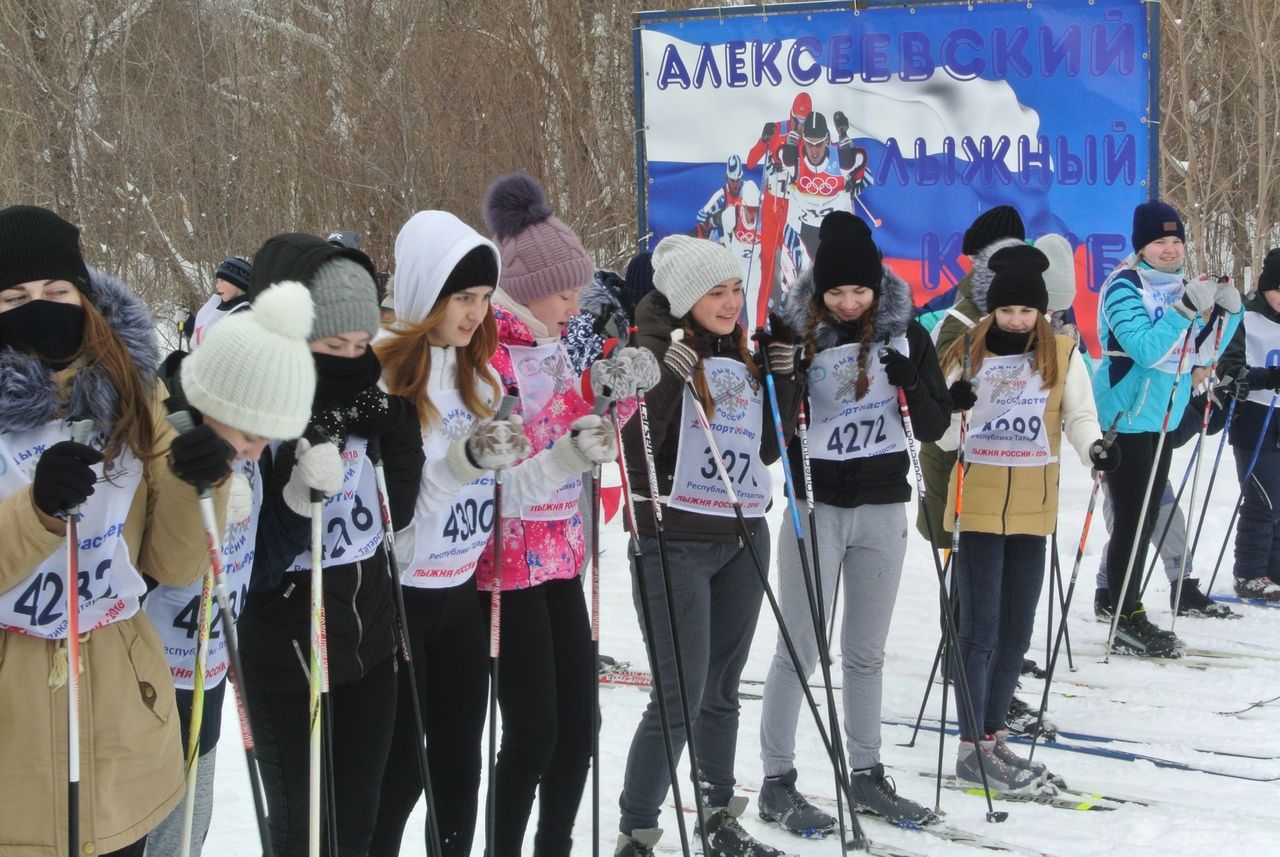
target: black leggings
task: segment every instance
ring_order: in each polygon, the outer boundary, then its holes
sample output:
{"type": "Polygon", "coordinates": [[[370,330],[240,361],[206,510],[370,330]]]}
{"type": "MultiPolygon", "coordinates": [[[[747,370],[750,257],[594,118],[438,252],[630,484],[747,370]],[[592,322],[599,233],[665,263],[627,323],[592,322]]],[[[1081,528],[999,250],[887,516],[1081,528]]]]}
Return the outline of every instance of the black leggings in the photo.
{"type": "MultiPolygon", "coordinates": [[[[488,691],[487,622],[477,603],[474,579],[447,589],[404,588],[411,647],[427,739],[429,770],[444,857],[465,857],[470,854],[477,817],[482,747],[488,691]]],[[[405,825],[423,790],[420,776],[416,728],[407,670],[401,668],[395,727],[382,788],[371,854],[375,857],[394,857],[399,854],[405,825]]]]}
{"type": "Polygon", "coordinates": [[[1158,462],[1155,458],[1158,432],[1116,434],[1115,443],[1120,452],[1120,467],[1106,476],[1114,515],[1114,523],[1106,556],[1111,603],[1122,613],[1130,613],[1138,604],[1138,592],[1145,569],[1150,536],[1154,529],[1161,496],[1168,477],[1172,448],[1167,437],[1158,462]],[[1138,549],[1127,590],[1122,590],[1135,536],[1138,536],[1138,549]],[[1138,519],[1146,503],[1151,504],[1144,517],[1142,534],[1137,535],[1138,519]],[[1152,487],[1152,499],[1144,496],[1149,483],[1152,487]],[[1150,478],[1154,467],[1155,479],[1150,478]]]}
{"type": "Polygon", "coordinates": [[[143,857],[146,844],[146,836],[142,839],[124,848],[101,855],[101,857],[143,857]]]}
{"type": "MultiPolygon", "coordinates": [[[[331,689],[336,814],[339,857],[365,857],[369,854],[383,773],[391,741],[396,705],[396,678],[392,658],[387,657],[357,681],[331,689]]],[[[306,692],[270,693],[249,689],[248,702],[267,805],[274,854],[278,857],[305,857],[308,853],[309,764],[309,696],[306,692]]],[[[326,833],[321,828],[322,851],[327,854],[326,833]]]]}
{"type": "MultiPolygon", "coordinates": [[[[539,819],[534,844],[534,857],[558,857],[570,854],[573,828],[589,769],[592,733],[597,720],[592,704],[592,687],[596,674],[583,587],[576,578],[543,583],[527,589],[507,591],[501,594],[501,630],[498,692],[503,728],[496,769],[496,841],[488,857],[519,857],[536,790],[539,796],[539,819]]],[[[489,610],[489,593],[479,594],[483,609],[489,610]]]]}

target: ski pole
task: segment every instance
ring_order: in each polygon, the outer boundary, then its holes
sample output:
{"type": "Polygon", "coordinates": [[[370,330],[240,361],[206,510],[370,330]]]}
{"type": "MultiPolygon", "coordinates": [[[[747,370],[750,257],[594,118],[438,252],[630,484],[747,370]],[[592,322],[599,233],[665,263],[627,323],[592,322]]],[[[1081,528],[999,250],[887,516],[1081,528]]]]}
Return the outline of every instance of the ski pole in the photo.
{"type": "MultiPolygon", "coordinates": [[[[715,854],[710,847],[704,816],[700,769],[692,721],[673,590],[671,582],[671,570],[661,508],[661,496],[651,434],[646,397],[641,392],[637,397],[643,451],[648,478],[649,500],[655,535],[658,546],[665,604],[671,639],[678,694],[691,772],[697,829],[703,848],[703,855],[715,854]]],[[[657,655],[657,643],[650,634],[650,656],[656,682],[660,670],[657,655]]],[[[647,605],[643,568],[637,564],[636,572],[643,605],[647,605]]],[[[666,717],[665,701],[659,693],[658,703],[660,712],[666,717]]],[[[682,840],[682,845],[688,855],[688,844],[682,840]]],[[[683,813],[683,807],[678,805],[678,814],[683,813]]],[[[676,780],[672,777],[673,793],[676,780]]]]}
{"type": "Polygon", "coordinates": [[[1233,396],[1229,401],[1218,449],[1210,473],[1209,481],[1191,546],[1193,556],[1197,548],[1207,513],[1224,447],[1226,446],[1237,403],[1237,399],[1233,396]]]}
{"type": "Polygon", "coordinates": [[[199,605],[197,627],[197,644],[193,677],[192,705],[187,740],[187,752],[185,762],[186,786],[183,805],[182,836],[179,853],[180,857],[188,857],[191,847],[194,813],[205,690],[205,673],[208,653],[212,602],[212,570],[204,573],[199,605]]]}
{"type": "MultiPolygon", "coordinates": [[[[830,670],[831,654],[826,642],[824,610],[816,538],[813,492],[809,469],[806,464],[805,472],[811,532],[814,536],[813,551],[813,571],[809,565],[803,527],[801,523],[776,387],[765,338],[762,329],[757,333],[768,401],[773,420],[784,478],[784,488],[788,503],[815,639],[815,645],[825,690],[832,749],[833,774],[836,782],[836,804],[842,854],[847,852],[847,836],[842,784],[849,779],[843,748],[830,670]]],[[[797,669],[798,682],[807,683],[808,676],[797,669]]],[[[855,844],[864,838],[858,830],[855,834],[855,844]]],[[[851,803],[848,808],[851,818],[855,810],[851,803]]]]}
{"type": "Polygon", "coordinates": [[[1113,606],[1113,613],[1103,662],[1108,663],[1124,605],[1125,597],[1134,569],[1142,542],[1147,537],[1144,533],[1144,528],[1152,501],[1152,492],[1159,463],[1166,441],[1171,414],[1189,351],[1189,345],[1196,326],[1192,322],[1182,340],[1177,368],[1157,441],[1137,524],[1118,599],[1113,606]]]}
{"type": "MultiPolygon", "coordinates": [[[[948,659],[955,658],[956,677],[960,687],[959,697],[964,706],[962,714],[973,724],[972,733],[977,740],[978,728],[965,668],[959,653],[958,637],[951,613],[945,571],[936,551],[931,549],[939,585],[939,597],[942,604],[943,632],[947,641],[948,659]]],[[[915,439],[906,392],[900,386],[897,390],[898,407],[907,443],[907,448],[915,476],[920,503],[925,515],[931,542],[936,531],[926,504],[926,488],[915,439]]],[[[975,755],[987,805],[986,821],[993,823],[1003,822],[1009,817],[1007,812],[994,810],[989,783],[981,750],[977,749],[975,755]]],[[[940,722],[945,724],[946,682],[947,664],[944,660],[943,716],[940,722]]],[[[960,521],[958,510],[953,523],[954,532],[959,533],[960,521]]],[[[967,421],[967,412],[962,411],[961,420],[962,435],[967,421]]],[[[967,359],[968,349],[966,346],[963,372],[967,374],[967,359]]],[[[963,462],[963,453],[959,452],[957,462],[963,462]]],[[[942,777],[939,770],[939,784],[942,777]]]]}
{"type": "MultiPolygon", "coordinates": [[[[502,469],[495,469],[494,474],[493,560],[494,576],[491,592],[489,653],[490,657],[489,721],[486,811],[486,853],[494,856],[496,845],[496,776],[498,692],[500,641],[503,534],[502,515],[503,488],[502,469]]],[[[500,403],[495,416],[495,420],[504,420],[508,418],[519,400],[517,390],[514,386],[509,388],[500,403]]]]}
{"type": "MultiPolygon", "coordinates": [[[[1201,447],[1198,441],[1193,448],[1181,481],[1169,507],[1170,511],[1165,517],[1159,538],[1154,543],[1154,551],[1138,593],[1138,600],[1142,600],[1157,563],[1161,560],[1161,553],[1191,474],[1195,463],[1198,459],[1201,447]]],[[[1164,508],[1162,488],[1160,508],[1164,508]]],[[[1156,518],[1157,522],[1161,513],[1157,512],[1156,518]]],[[[1166,482],[1166,488],[1171,487],[1170,483],[1166,482]]]]}
{"type": "MultiPolygon", "coordinates": [[[[250,718],[245,698],[244,672],[241,661],[235,624],[236,614],[231,603],[222,558],[222,549],[211,487],[205,484],[196,486],[213,583],[213,593],[219,607],[221,630],[228,658],[229,671],[228,678],[231,682],[246,759],[263,857],[274,857],[267,817],[266,804],[250,718]]],[[[190,411],[180,410],[166,417],[179,433],[185,433],[195,427],[190,411]]],[[[189,841],[190,836],[184,835],[184,843],[189,841]]]]}
{"type": "Polygon", "coordinates": [[[374,436],[368,439],[367,454],[374,469],[380,511],[384,529],[382,545],[392,583],[393,604],[402,660],[405,666],[413,712],[416,738],[416,756],[423,788],[426,807],[426,848],[430,857],[443,857],[427,750],[427,744],[421,702],[408,629],[409,623],[396,551],[394,527],[391,516],[380,437],[374,436]]]}
{"type": "MultiPolygon", "coordinates": [[[[1044,715],[1061,645],[1065,635],[1070,606],[1074,593],[1078,576],[1082,563],[1096,503],[1102,482],[1101,474],[1095,472],[1090,496],[1064,603],[1052,653],[1048,662],[1041,699],[1035,726],[1032,732],[1032,741],[1028,759],[1033,758],[1036,746],[1043,728],[1044,715]]],[[[1115,415],[1103,439],[1103,450],[1109,450],[1114,442],[1118,424],[1123,412],[1115,415]]]]}
{"type": "MultiPolygon", "coordinates": [[[[797,651],[768,578],[768,573],[752,539],[731,477],[726,469],[704,408],[698,398],[691,379],[685,376],[684,387],[693,405],[694,411],[727,498],[734,511],[741,538],[748,550],[765,596],[778,625],[780,635],[798,677],[804,674],[797,651]]],[[[807,681],[801,680],[800,685],[824,747],[834,767],[836,749],[825,728],[822,716],[807,681]]],[[[869,844],[855,816],[850,814],[850,823],[853,840],[851,846],[857,850],[866,850],[869,844]]],[[[844,793],[849,807],[855,806],[847,778],[842,778],[838,785],[844,793]]]]}
{"type": "MultiPolygon", "coordinates": [[[[78,525],[81,515],[81,507],[77,505],[65,511],[63,515],[66,527],[67,571],[66,591],[68,683],[68,846],[71,857],[79,854],[80,822],[79,792],[80,780],[80,673],[81,669],[79,627],[79,586],[78,525]]],[[[70,427],[70,441],[82,444],[87,442],[94,426],[93,419],[73,420],[70,427]]]]}
{"type": "Polygon", "coordinates": [[[1231,518],[1224,534],[1223,540],[1206,593],[1211,592],[1213,584],[1220,569],[1230,537],[1240,511],[1248,484],[1259,457],[1262,445],[1277,402],[1277,397],[1280,393],[1273,393],[1266,412],[1249,464],[1241,481],[1241,491],[1233,511],[1231,518]]]}
{"type": "MultiPolygon", "coordinates": [[[[1051,569],[1056,580],[1058,600],[1061,615],[1065,617],[1067,613],[1067,603],[1065,597],[1065,588],[1063,582],[1061,565],[1058,547],[1057,531],[1055,527],[1052,542],[1052,564],[1051,569]]],[[[1069,672],[1076,671],[1073,661],[1070,634],[1068,629],[1063,632],[1069,672]]]]}
{"type": "MultiPolygon", "coordinates": [[[[815,584],[821,589],[821,573],[816,544],[816,512],[811,471],[808,440],[808,422],[806,409],[802,401],[798,412],[797,431],[801,446],[801,455],[804,483],[806,487],[809,528],[809,540],[810,551],[814,559],[814,574],[815,584]]],[[[826,645],[828,654],[833,643],[834,629],[843,565],[839,564],[835,571],[835,577],[830,615],[826,619],[826,645]]],[[[821,609],[818,617],[823,618],[821,609]]]]}
{"type": "MultiPolygon", "coordinates": [[[[1214,357],[1207,379],[1208,386],[1198,439],[1198,448],[1202,448],[1209,424],[1213,400],[1212,389],[1216,374],[1217,356],[1225,325],[1225,317],[1219,316],[1217,323],[1212,353],[1214,357]]],[[[1170,629],[1171,633],[1176,625],[1183,588],[1182,580],[1185,573],[1190,543],[1185,539],[1175,584],[1173,607],[1170,629]]],[[[1198,492],[1203,456],[1197,454],[1188,509],[1194,509],[1198,492]]]]}

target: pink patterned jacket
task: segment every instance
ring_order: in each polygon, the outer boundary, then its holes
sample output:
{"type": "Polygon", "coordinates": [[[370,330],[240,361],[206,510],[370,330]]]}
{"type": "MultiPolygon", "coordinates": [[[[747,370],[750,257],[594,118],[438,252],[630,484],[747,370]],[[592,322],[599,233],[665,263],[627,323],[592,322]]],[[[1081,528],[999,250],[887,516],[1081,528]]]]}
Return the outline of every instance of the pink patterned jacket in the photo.
{"type": "MultiPolygon", "coordinates": [[[[530,520],[509,516],[503,518],[502,590],[524,589],[547,581],[576,578],[583,564],[585,548],[582,518],[576,506],[570,516],[560,520],[530,520]]],[[[564,365],[551,367],[549,373],[554,377],[554,394],[536,414],[527,413],[522,401],[515,409],[524,417],[524,429],[535,454],[551,447],[557,439],[568,433],[573,422],[594,409],[580,391],[591,389],[586,377],[575,374],[565,354],[564,365]]],[[[499,346],[489,365],[499,374],[504,391],[520,385],[509,346],[532,347],[536,345],[534,335],[524,323],[507,309],[495,303],[493,309],[499,336],[499,346]]],[[[477,589],[491,592],[494,580],[492,544],[479,559],[476,575],[477,589]]],[[[619,416],[623,423],[635,410],[634,399],[618,405],[619,416]]],[[[590,475],[584,474],[584,485],[590,475]]]]}

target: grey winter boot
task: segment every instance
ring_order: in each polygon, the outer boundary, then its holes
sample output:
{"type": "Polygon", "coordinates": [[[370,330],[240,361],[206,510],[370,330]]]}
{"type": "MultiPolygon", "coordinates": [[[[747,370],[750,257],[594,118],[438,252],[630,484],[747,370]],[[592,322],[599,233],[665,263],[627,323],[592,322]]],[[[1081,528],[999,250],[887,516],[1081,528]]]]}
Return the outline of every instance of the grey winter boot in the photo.
{"type": "Polygon", "coordinates": [[[619,834],[615,851],[615,857],[653,857],[654,847],[661,837],[663,831],[659,828],[643,828],[633,830],[630,835],[624,834],[619,834]]]}
{"type": "Polygon", "coordinates": [[[916,828],[938,820],[937,815],[927,808],[897,794],[894,782],[885,776],[883,764],[878,763],[867,771],[852,771],[850,783],[852,796],[858,808],[874,813],[901,827],[916,828]]]}
{"type": "Polygon", "coordinates": [[[766,777],[760,791],[757,803],[758,813],[762,820],[777,825],[790,832],[806,838],[824,838],[836,827],[836,819],[811,804],[795,787],[797,773],[794,768],[777,777],[766,777]]]}

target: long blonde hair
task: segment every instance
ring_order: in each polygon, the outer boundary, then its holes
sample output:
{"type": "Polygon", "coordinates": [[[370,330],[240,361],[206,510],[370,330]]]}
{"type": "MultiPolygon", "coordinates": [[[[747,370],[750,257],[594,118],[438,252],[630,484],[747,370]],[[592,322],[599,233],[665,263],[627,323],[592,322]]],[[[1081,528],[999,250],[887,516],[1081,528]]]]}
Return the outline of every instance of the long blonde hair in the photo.
{"type": "MultiPolygon", "coordinates": [[[[428,332],[444,321],[450,296],[437,301],[424,319],[414,324],[386,328],[393,334],[373,346],[383,368],[383,374],[389,394],[404,396],[414,405],[420,424],[424,427],[438,425],[440,418],[439,411],[426,393],[431,371],[431,356],[428,332]]],[[[486,366],[497,350],[498,335],[493,313],[489,310],[466,346],[458,349],[457,381],[459,393],[466,408],[479,419],[491,418],[496,412],[496,404],[501,396],[501,387],[486,366]],[[493,395],[487,401],[480,393],[485,382],[493,395]]]]}
{"type": "MultiPolygon", "coordinates": [[[[1055,336],[1049,323],[1043,314],[1038,314],[1033,334],[1028,337],[1027,350],[1033,352],[1032,365],[1046,387],[1053,387],[1057,382],[1059,370],[1055,336]]],[[[994,311],[978,322],[968,337],[970,344],[969,358],[970,372],[975,375],[980,369],[987,350],[986,342],[987,334],[995,323],[994,311]]],[[[946,352],[941,364],[944,377],[954,368],[962,365],[965,337],[960,337],[953,342],[946,352]]]]}

